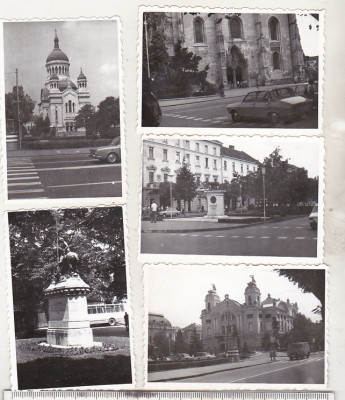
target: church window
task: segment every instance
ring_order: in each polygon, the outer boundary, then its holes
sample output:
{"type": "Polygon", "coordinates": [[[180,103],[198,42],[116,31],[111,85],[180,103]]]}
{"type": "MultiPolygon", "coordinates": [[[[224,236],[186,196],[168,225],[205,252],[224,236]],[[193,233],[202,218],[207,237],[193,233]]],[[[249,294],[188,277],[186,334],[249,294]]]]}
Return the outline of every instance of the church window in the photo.
{"type": "Polygon", "coordinates": [[[240,18],[236,17],[232,18],[231,18],[229,23],[230,25],[230,34],[231,38],[241,38],[242,36],[242,26],[240,18]]]}
{"type": "Polygon", "coordinates": [[[253,317],[253,314],[247,314],[247,318],[250,319],[254,318],[253,317]]]}
{"type": "MultiPolygon", "coordinates": [[[[252,305],[252,298],[250,294],[248,297],[248,304],[251,305],[252,305]]],[[[241,163],[241,171],[243,174],[243,169],[242,171],[243,167],[241,163]]]]}
{"type": "Polygon", "coordinates": [[[249,322],[248,324],[248,328],[249,332],[253,332],[253,323],[249,322]]]}
{"type": "Polygon", "coordinates": [[[266,314],[265,317],[266,319],[271,318],[271,314],[266,314]]]}
{"type": "Polygon", "coordinates": [[[205,321],[207,322],[205,323],[211,323],[211,320],[209,319],[205,321]]]}
{"type": "Polygon", "coordinates": [[[194,21],[194,35],[195,43],[203,43],[205,42],[204,31],[204,24],[202,19],[200,18],[196,18],[194,21]]]}
{"type": "Polygon", "coordinates": [[[75,112],[75,103],[73,103],[73,112],[75,112]]]}
{"type": "Polygon", "coordinates": [[[154,183],[154,172],[150,171],[152,172],[149,172],[149,183],[154,183]]]}
{"type": "Polygon", "coordinates": [[[261,314],[259,314],[259,318],[262,318],[263,315],[261,314]]]}
{"type": "Polygon", "coordinates": [[[270,39],[273,40],[278,41],[280,36],[279,27],[279,22],[277,18],[273,17],[269,19],[269,25],[270,39]]]}
{"type": "Polygon", "coordinates": [[[207,307],[208,311],[212,310],[211,309],[211,306],[209,301],[207,307]]]}
{"type": "Polygon", "coordinates": [[[61,74],[61,66],[59,66],[59,74],[61,74]]]}
{"type": "Polygon", "coordinates": [[[68,109],[71,114],[72,111],[72,103],[70,99],[68,102],[68,109]]]}
{"type": "Polygon", "coordinates": [[[147,158],[151,159],[154,159],[154,147],[151,147],[150,145],[149,150],[149,157],[147,158]]]}
{"type": "Polygon", "coordinates": [[[66,114],[68,111],[68,104],[66,102],[65,106],[66,110],[66,114]]]}
{"type": "Polygon", "coordinates": [[[279,70],[280,68],[280,56],[278,52],[274,52],[272,57],[273,61],[273,69],[275,70],[279,70]]]}

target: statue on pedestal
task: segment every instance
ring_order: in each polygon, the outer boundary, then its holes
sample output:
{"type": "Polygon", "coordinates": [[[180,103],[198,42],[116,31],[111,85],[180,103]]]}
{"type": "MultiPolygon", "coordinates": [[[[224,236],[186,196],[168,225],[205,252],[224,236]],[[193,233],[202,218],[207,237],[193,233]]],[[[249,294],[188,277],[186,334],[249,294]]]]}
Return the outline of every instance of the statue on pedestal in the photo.
{"type": "Polygon", "coordinates": [[[59,239],[58,250],[59,257],[58,264],[59,265],[58,272],[58,277],[64,276],[69,277],[75,272],[77,272],[77,264],[79,260],[78,254],[72,251],[66,241],[62,238],[59,239]]]}

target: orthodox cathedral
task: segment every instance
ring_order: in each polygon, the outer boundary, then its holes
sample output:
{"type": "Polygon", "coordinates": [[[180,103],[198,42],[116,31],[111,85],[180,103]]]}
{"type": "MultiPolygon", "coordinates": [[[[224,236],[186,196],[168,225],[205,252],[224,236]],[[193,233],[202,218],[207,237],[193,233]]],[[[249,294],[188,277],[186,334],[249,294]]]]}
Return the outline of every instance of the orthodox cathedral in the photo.
{"type": "MultiPolygon", "coordinates": [[[[85,105],[90,103],[90,95],[87,86],[87,79],[81,69],[76,85],[70,78],[69,69],[70,65],[68,56],[59,48],[59,39],[55,30],[54,47],[48,56],[45,64],[47,75],[44,87],[41,91],[41,100],[39,105],[40,111],[44,119],[48,116],[50,123],[50,127],[55,129],[56,135],[58,136],[67,132],[77,131],[74,120],[79,110],[85,105]]],[[[84,132],[84,128],[78,128],[79,132],[84,132]]]]}
{"type": "Polygon", "coordinates": [[[202,58],[199,65],[199,71],[208,66],[208,74],[207,78],[211,83],[220,84],[229,84],[233,87],[248,87],[305,81],[305,64],[303,50],[301,44],[296,14],[275,14],[253,13],[228,14],[212,13],[184,13],[173,12],[166,14],[166,21],[163,27],[168,51],[171,57],[174,53],[174,46],[179,40],[185,48],[202,58]]]}
{"type": "Polygon", "coordinates": [[[295,317],[298,312],[298,307],[297,303],[291,303],[288,298],[286,301],[272,298],[269,293],[265,300],[261,302],[261,294],[253,275],[252,280],[248,283],[244,293],[245,301],[243,304],[229,298],[227,293],[222,301],[217,294],[215,284],[208,292],[205,298],[205,309],[201,311],[202,329],[202,340],[204,350],[215,354],[247,345],[249,350],[260,350],[262,345],[262,340],[265,336],[269,336],[271,341],[274,341],[273,334],[273,323],[275,323],[278,333],[284,333],[290,331],[293,327],[293,322],[295,317]]]}

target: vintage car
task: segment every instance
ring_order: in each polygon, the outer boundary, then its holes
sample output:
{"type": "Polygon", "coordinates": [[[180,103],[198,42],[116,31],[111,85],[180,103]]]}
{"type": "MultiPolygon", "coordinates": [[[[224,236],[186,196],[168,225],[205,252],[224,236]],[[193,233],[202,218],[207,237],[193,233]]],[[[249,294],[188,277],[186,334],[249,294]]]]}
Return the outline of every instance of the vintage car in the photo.
{"type": "Polygon", "coordinates": [[[166,208],[156,213],[164,218],[169,217],[175,217],[181,215],[181,211],[180,211],[173,207],[166,207],[166,208]]]}
{"type": "Polygon", "coordinates": [[[314,230],[318,229],[317,228],[318,222],[318,205],[315,205],[312,210],[311,215],[310,213],[309,219],[310,227],[314,230]]]}
{"type": "Polygon", "coordinates": [[[273,124],[275,124],[282,120],[287,120],[311,112],[313,109],[313,100],[297,95],[292,87],[284,87],[275,89],[254,91],[247,94],[241,102],[228,105],[227,110],[231,116],[233,121],[237,122],[245,117],[249,117],[259,119],[267,119],[273,124]]]}
{"type": "Polygon", "coordinates": [[[103,146],[97,148],[93,148],[89,150],[89,157],[110,163],[116,163],[120,161],[121,159],[121,148],[120,137],[115,137],[109,145],[103,146]]]}

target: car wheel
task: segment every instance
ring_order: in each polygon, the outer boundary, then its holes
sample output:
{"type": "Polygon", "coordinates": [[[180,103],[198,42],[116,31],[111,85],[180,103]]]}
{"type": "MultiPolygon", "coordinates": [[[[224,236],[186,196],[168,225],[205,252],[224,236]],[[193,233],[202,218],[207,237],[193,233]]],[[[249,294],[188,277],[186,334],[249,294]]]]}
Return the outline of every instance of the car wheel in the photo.
{"type": "Polygon", "coordinates": [[[280,117],[279,114],[275,113],[277,112],[273,112],[271,113],[270,113],[269,117],[270,121],[272,124],[276,124],[280,121],[280,117]]]}
{"type": "Polygon", "coordinates": [[[114,318],[110,318],[109,320],[109,324],[110,326],[114,326],[116,324],[116,320],[114,318]]]}
{"type": "Polygon", "coordinates": [[[242,119],[241,118],[239,114],[238,111],[235,110],[231,112],[232,119],[234,122],[238,122],[242,119]]]}
{"type": "Polygon", "coordinates": [[[108,154],[106,159],[108,163],[115,163],[117,162],[119,157],[118,156],[117,154],[112,152],[113,153],[110,153],[108,154]]]}

